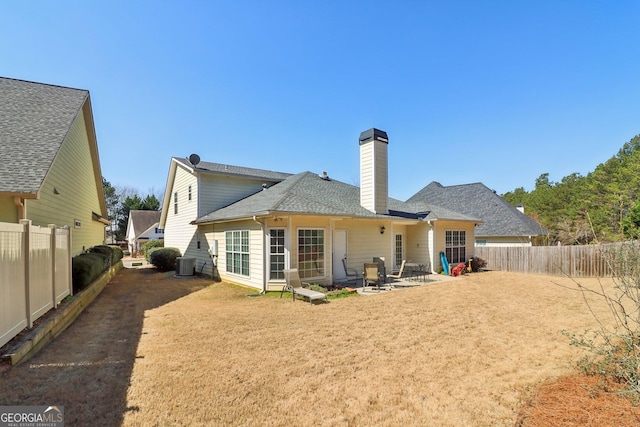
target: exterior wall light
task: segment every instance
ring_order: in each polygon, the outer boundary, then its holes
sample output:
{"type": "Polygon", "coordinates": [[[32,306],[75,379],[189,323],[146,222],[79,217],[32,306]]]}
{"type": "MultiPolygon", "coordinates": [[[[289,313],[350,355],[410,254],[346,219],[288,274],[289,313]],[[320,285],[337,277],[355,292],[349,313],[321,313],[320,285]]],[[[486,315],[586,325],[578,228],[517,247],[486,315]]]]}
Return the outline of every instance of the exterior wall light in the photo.
{"type": "Polygon", "coordinates": [[[380,234],[384,234],[385,230],[385,226],[381,226],[380,229],[380,234]]]}

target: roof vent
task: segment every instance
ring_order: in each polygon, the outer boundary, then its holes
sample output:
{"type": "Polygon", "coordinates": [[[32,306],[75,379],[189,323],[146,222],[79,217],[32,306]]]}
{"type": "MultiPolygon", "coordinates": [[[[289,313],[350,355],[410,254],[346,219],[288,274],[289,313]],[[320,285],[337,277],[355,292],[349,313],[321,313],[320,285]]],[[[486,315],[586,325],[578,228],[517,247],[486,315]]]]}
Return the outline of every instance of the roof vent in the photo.
{"type": "Polygon", "coordinates": [[[323,171],[322,174],[319,175],[321,179],[325,180],[330,181],[330,179],[327,172],[325,171],[323,171]]]}
{"type": "Polygon", "coordinates": [[[200,159],[199,155],[195,154],[191,154],[188,158],[189,162],[194,166],[197,166],[200,162],[201,159],[200,159]]]}

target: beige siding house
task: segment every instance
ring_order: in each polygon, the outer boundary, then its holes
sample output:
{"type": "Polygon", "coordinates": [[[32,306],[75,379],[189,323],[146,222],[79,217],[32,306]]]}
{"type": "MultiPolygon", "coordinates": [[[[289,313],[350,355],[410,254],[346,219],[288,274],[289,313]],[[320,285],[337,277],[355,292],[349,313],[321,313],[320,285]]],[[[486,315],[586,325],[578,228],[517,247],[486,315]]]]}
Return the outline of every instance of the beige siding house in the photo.
{"type": "Polygon", "coordinates": [[[161,215],[161,211],[143,210],[131,210],[129,213],[126,236],[128,247],[133,256],[137,256],[144,243],[153,240],[160,240],[164,239],[164,232],[159,226],[159,220],[161,215]]]}
{"type": "Polygon", "coordinates": [[[74,255],[89,247],[104,243],[105,235],[105,226],[109,224],[102,185],[101,171],[89,92],[82,90],[4,78],[0,78],[0,181],[0,222],[17,222],[21,219],[29,219],[36,225],[54,224],[59,227],[68,226],[72,231],[72,250],[74,255]]]}
{"type": "Polygon", "coordinates": [[[450,262],[465,262],[473,253],[474,229],[479,219],[422,202],[408,203],[388,197],[388,135],[376,128],[362,133],[359,140],[361,157],[361,188],[334,180],[325,173],[302,172],[294,175],[283,173],[203,162],[195,155],[188,160],[175,158],[171,160],[160,226],[165,229],[165,246],[178,247],[184,256],[196,258],[196,271],[264,291],[281,289],[284,284],[283,269],[297,268],[303,280],[329,284],[345,280],[344,259],[350,268],[362,271],[365,262],[372,262],[374,257],[383,257],[388,272],[405,260],[418,264],[432,272],[441,271],[439,252],[445,252],[452,257],[450,262]],[[195,206],[181,209],[191,201],[195,206]],[[177,200],[177,209],[172,205],[177,200]]]}
{"type": "MultiPolygon", "coordinates": [[[[182,255],[196,259],[196,272],[214,275],[213,266],[214,259],[211,253],[217,251],[216,240],[207,227],[196,225],[195,221],[203,215],[229,205],[261,190],[264,185],[272,185],[285,179],[289,174],[199,161],[196,155],[189,159],[171,158],[159,227],[164,229],[165,247],[173,247],[179,249],[182,255]]],[[[250,222],[248,226],[255,228],[257,224],[250,222]]],[[[242,228],[249,229],[246,224],[242,228]]]]}

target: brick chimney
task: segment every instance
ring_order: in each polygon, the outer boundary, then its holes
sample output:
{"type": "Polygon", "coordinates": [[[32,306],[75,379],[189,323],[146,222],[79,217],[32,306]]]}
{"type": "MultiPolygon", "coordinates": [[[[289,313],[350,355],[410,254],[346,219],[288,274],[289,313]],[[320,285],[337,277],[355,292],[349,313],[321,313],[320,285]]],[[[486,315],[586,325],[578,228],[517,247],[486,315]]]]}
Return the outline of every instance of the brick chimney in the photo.
{"type": "Polygon", "coordinates": [[[373,128],[361,133],[359,138],[360,150],[360,202],[363,207],[377,214],[388,214],[388,137],[386,132],[373,128]]]}

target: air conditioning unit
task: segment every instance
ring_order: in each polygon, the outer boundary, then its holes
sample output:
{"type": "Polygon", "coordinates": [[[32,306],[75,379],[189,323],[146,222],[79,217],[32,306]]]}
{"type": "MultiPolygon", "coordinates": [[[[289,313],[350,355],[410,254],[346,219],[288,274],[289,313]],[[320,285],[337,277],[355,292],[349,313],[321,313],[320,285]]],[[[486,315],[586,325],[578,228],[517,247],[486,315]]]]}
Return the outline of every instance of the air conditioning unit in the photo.
{"type": "Polygon", "coordinates": [[[193,276],[195,271],[195,262],[196,262],[195,258],[177,257],[176,260],[176,275],[181,276],[193,276]]]}

